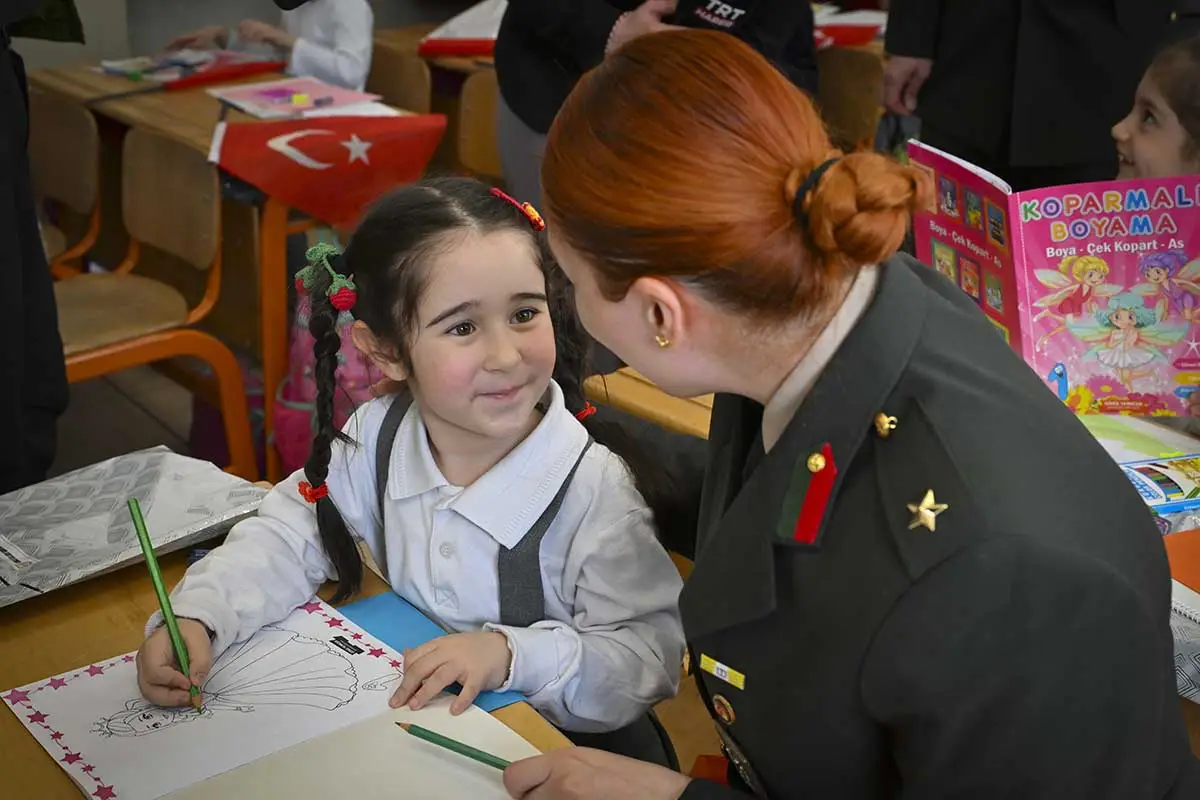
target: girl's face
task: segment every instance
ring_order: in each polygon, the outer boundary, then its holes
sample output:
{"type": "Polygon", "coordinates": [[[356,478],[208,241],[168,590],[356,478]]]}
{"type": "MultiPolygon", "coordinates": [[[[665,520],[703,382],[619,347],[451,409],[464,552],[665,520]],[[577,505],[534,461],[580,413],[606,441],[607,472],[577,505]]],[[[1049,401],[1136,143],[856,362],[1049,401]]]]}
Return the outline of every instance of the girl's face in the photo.
{"type": "Polygon", "coordinates": [[[1114,327],[1123,330],[1127,330],[1136,327],[1137,318],[1132,310],[1121,308],[1111,313],[1109,318],[1114,327]]]}
{"type": "Polygon", "coordinates": [[[1089,285],[1094,286],[1098,286],[1104,278],[1104,276],[1099,270],[1091,269],[1086,272],[1084,276],[1084,282],[1089,285]]]}
{"type": "Polygon", "coordinates": [[[1146,72],[1135,94],[1133,107],[1127,116],[1115,125],[1112,130],[1119,158],[1118,178],[1161,178],[1200,173],[1200,158],[1188,156],[1189,136],[1159,90],[1150,72],[1146,72]]]}
{"type": "Polygon", "coordinates": [[[449,447],[451,438],[511,439],[514,445],[536,425],[535,407],[545,393],[554,367],[556,350],[547,304],[545,280],[530,237],[519,232],[505,231],[482,235],[468,232],[454,235],[430,262],[428,279],[417,307],[417,329],[411,341],[411,387],[429,432],[439,447],[449,447]]]}
{"type": "Polygon", "coordinates": [[[1168,276],[1168,272],[1165,268],[1159,267],[1149,267],[1145,272],[1145,276],[1149,282],[1157,284],[1165,283],[1168,276]]]}

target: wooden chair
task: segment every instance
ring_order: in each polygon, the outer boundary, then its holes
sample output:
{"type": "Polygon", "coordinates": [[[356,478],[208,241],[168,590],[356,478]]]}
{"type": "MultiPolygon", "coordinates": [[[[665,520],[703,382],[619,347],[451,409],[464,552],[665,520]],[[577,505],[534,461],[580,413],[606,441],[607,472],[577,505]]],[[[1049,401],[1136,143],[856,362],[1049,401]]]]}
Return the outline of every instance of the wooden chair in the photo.
{"type": "Polygon", "coordinates": [[[461,94],[458,133],[458,160],[465,169],[480,178],[497,182],[503,179],[503,171],[497,146],[496,115],[499,92],[495,72],[491,69],[484,69],[470,75],[463,84],[461,94]]]}
{"type": "Polygon", "coordinates": [[[432,100],[432,81],[429,64],[417,54],[417,48],[422,38],[437,26],[429,24],[424,24],[379,31],[374,39],[371,69],[366,84],[366,91],[381,95],[384,102],[395,107],[416,113],[429,113],[432,100]]]}
{"type": "Polygon", "coordinates": [[[63,231],[39,216],[44,247],[51,270],[57,279],[80,274],[79,261],[95,243],[100,230],[99,177],[99,137],[96,120],[88,109],[55,93],[31,89],[29,151],[35,192],[40,204],[48,200],[88,218],[86,231],[81,239],[70,246],[63,231]]]}
{"type": "Polygon", "coordinates": [[[135,127],[125,137],[123,163],[123,218],[131,240],[126,258],[112,273],[83,275],[54,284],[69,382],[80,382],[136,366],[179,357],[193,357],[209,365],[216,379],[230,457],[228,471],[250,480],[258,479],[242,373],[234,354],[218,339],[193,327],[209,313],[217,301],[221,282],[220,237],[220,194],[217,174],[203,154],[179,142],[135,127]],[[130,272],[139,259],[142,244],[155,247],[208,274],[203,298],[193,309],[174,287],[130,272]]]}

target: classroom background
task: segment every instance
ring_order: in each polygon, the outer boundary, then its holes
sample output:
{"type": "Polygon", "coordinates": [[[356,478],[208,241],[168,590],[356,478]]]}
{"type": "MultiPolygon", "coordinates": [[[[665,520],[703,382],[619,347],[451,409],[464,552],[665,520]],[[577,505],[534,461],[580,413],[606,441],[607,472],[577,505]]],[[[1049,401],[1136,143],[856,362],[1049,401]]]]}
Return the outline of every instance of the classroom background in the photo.
{"type": "MultiPolygon", "coordinates": [[[[287,351],[287,304],[277,296],[268,315],[257,287],[265,264],[280,268],[284,244],[265,239],[263,207],[233,196],[239,191],[200,159],[183,168],[179,198],[201,181],[218,188],[206,207],[192,210],[201,219],[217,217],[219,241],[211,251],[185,243],[178,249],[150,246],[140,252],[136,271],[170,286],[194,309],[211,302],[199,326],[227,343],[241,360],[254,455],[251,477],[279,480],[282,466],[268,442],[273,441],[264,409],[275,402],[273,384],[283,378],[288,364],[277,359],[267,375],[258,354],[271,346],[277,356],[287,351]],[[211,295],[203,268],[220,263],[220,291],[211,295]]],[[[366,91],[380,95],[383,104],[407,111],[445,115],[446,131],[428,165],[428,172],[471,174],[503,186],[495,139],[496,80],[488,58],[420,58],[417,44],[436,26],[474,4],[471,0],[370,0],[375,14],[374,55],[366,91]]],[[[220,460],[229,456],[218,443],[225,438],[219,408],[224,400],[213,386],[212,376],[190,364],[169,362],[112,371],[71,385],[70,407],[60,422],[58,451],[53,476],[136,450],[163,444],[175,451],[220,460]]],[[[84,46],[17,39],[13,46],[26,58],[34,91],[65,87],[80,107],[105,92],[85,80],[86,65],[152,53],[181,31],[213,24],[235,25],[245,17],[276,21],[279,11],[270,0],[87,0],[78,5],[88,40],[84,46]]],[[[96,182],[87,186],[93,204],[63,203],[54,222],[67,246],[92,236],[92,241],[67,269],[116,268],[127,252],[127,217],[137,182],[121,171],[130,165],[121,136],[141,128],[174,141],[205,139],[202,126],[216,124],[216,104],[202,91],[161,96],[154,103],[116,100],[93,108],[96,182]]],[[[819,50],[819,103],[837,140],[845,148],[875,146],[884,114],[880,101],[883,76],[883,42],[869,37],[867,41],[819,50]]],[[[626,369],[592,382],[592,398],[667,428],[702,438],[707,435],[711,398],[669,399],[638,374],[626,369]]],[[[670,734],[684,770],[720,752],[720,742],[692,681],[684,680],[679,697],[660,705],[657,712],[670,734]]],[[[312,240],[338,233],[288,216],[272,234],[304,235],[312,240]]],[[[907,129],[893,117],[883,133],[893,139],[907,129]]],[[[56,146],[70,148],[70,139],[56,138],[56,146]]],[[[1196,724],[1195,745],[1200,749],[1200,724],[1196,724]]],[[[678,567],[686,574],[689,564],[679,558],[678,567]]]]}

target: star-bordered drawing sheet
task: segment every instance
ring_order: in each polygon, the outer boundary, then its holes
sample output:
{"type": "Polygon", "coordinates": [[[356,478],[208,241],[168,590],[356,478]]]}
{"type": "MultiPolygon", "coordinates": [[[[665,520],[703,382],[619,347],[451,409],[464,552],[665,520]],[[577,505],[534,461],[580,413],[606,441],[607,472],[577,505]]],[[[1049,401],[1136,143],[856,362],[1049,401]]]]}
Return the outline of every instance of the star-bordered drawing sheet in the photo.
{"type": "Polygon", "coordinates": [[[153,800],[292,746],[388,712],[387,700],[402,676],[402,657],[320,601],[313,601],[220,655],[203,687],[203,710],[158,708],[142,699],[137,686],[134,654],[122,655],[0,694],[20,721],[88,796],[101,800],[153,800]]]}

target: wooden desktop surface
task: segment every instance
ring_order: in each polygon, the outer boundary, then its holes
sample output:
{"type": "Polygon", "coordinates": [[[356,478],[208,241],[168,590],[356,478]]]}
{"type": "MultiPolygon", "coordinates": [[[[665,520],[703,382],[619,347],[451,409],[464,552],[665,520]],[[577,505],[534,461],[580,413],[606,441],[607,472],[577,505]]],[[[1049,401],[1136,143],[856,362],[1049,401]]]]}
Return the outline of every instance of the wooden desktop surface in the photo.
{"type": "Polygon", "coordinates": [[[666,394],[648,379],[628,366],[610,374],[593,376],[585,382],[586,395],[594,402],[604,404],[654,423],[673,431],[701,438],[708,438],[713,396],[709,395],[695,398],[677,398],[666,394]]]}
{"type": "MultiPolygon", "coordinates": [[[[49,594],[0,609],[0,691],[26,684],[118,654],[138,649],[143,639],[145,623],[158,604],[145,567],[139,564],[49,594]]],[[[78,800],[81,792],[6,706],[0,713],[0,775],[4,775],[5,797],[45,800],[78,800]]],[[[566,739],[527,704],[522,702],[497,710],[492,714],[541,751],[571,746],[566,739]]],[[[164,556],[160,562],[167,585],[175,585],[186,568],[186,552],[164,556]]],[[[390,590],[383,580],[366,569],[360,599],[390,590]]]]}
{"type": "MultiPolygon", "coordinates": [[[[29,83],[34,90],[54,91],[84,104],[92,104],[93,111],[128,125],[150,129],[179,140],[205,153],[209,152],[214,128],[220,120],[221,103],[207,92],[208,87],[198,87],[176,91],[160,91],[96,101],[100,98],[137,89],[142,85],[124,78],[95,72],[90,64],[78,64],[59,68],[36,70],[29,73],[29,83]]],[[[286,77],[280,73],[264,73],[224,83],[220,86],[270,81],[286,77]]],[[[255,118],[232,109],[227,113],[227,121],[251,121],[255,118]]]]}

